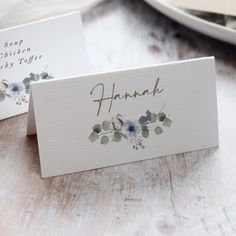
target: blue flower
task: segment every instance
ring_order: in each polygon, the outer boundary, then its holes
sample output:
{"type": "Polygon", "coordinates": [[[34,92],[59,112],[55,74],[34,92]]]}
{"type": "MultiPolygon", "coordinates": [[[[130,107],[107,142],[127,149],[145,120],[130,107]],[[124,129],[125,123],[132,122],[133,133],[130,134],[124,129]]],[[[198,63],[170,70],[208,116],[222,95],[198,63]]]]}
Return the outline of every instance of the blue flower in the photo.
{"type": "Polygon", "coordinates": [[[127,120],[124,125],[125,135],[126,133],[127,138],[134,139],[135,139],[140,131],[140,127],[138,121],[134,120],[136,121],[133,121],[127,120]]]}
{"type": "Polygon", "coordinates": [[[24,91],[25,88],[23,83],[22,82],[14,83],[16,82],[12,83],[11,83],[8,88],[9,93],[11,97],[17,97],[21,95],[24,91]]]}

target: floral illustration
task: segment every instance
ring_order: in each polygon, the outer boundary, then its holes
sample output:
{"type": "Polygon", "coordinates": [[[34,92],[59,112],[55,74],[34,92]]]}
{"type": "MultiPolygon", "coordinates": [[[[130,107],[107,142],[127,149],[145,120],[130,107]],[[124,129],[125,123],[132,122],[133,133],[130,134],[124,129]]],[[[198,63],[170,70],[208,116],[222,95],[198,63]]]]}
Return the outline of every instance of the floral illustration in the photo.
{"type": "Polygon", "coordinates": [[[0,102],[2,102],[7,98],[9,98],[16,102],[17,105],[21,105],[23,103],[27,103],[28,101],[28,97],[30,85],[32,81],[36,81],[52,79],[55,78],[51,76],[46,72],[44,72],[40,74],[29,73],[31,74],[27,77],[23,79],[25,80],[18,82],[10,82],[6,80],[4,80],[0,81],[0,102]]]}
{"type": "Polygon", "coordinates": [[[162,134],[165,128],[171,127],[172,121],[165,112],[161,111],[158,113],[154,113],[147,111],[145,115],[141,116],[138,120],[133,120],[125,119],[121,114],[117,114],[117,116],[112,118],[112,119],[107,121],[103,121],[102,124],[97,124],[93,126],[92,132],[89,137],[89,139],[92,143],[98,141],[104,146],[110,142],[119,142],[123,140],[127,141],[131,144],[133,149],[137,150],[140,148],[145,149],[144,140],[148,139],[151,132],[158,136],[162,134]]]}

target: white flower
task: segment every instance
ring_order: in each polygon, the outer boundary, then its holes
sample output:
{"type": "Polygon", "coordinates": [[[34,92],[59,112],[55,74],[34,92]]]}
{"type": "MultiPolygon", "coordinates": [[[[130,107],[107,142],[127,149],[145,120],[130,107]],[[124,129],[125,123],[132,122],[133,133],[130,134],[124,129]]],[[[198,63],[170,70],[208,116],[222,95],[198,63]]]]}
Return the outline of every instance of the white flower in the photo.
{"type": "Polygon", "coordinates": [[[6,80],[2,80],[2,82],[0,82],[0,92],[5,92],[7,87],[7,81],[6,80]]]}
{"type": "Polygon", "coordinates": [[[121,130],[121,129],[124,124],[123,118],[122,115],[118,114],[115,118],[113,116],[112,120],[112,124],[114,129],[117,130],[121,130]]]}
{"type": "Polygon", "coordinates": [[[19,97],[24,92],[25,88],[23,83],[21,82],[17,82],[19,83],[14,82],[14,83],[9,84],[8,89],[9,95],[12,97],[19,97]]]}

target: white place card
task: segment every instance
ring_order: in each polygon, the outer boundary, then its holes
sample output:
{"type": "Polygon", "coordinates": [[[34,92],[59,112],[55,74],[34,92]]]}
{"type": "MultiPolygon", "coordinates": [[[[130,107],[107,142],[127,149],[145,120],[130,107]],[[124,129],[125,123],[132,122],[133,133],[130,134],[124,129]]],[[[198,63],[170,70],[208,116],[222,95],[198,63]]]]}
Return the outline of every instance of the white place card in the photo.
{"type": "Polygon", "coordinates": [[[31,81],[48,80],[56,78],[68,76],[73,76],[88,73],[88,66],[87,57],[83,35],[81,17],[79,12],[76,12],[28,24],[3,30],[0,31],[0,120],[23,113],[27,112],[28,108],[29,91],[31,81]]]}
{"type": "Polygon", "coordinates": [[[215,59],[211,57],[128,70],[101,74],[97,74],[65,79],[36,82],[32,84],[32,100],[30,104],[29,128],[28,133],[33,133],[34,122],[33,107],[37,129],[42,177],[46,177],[60,175],[131,162],[173,154],[214,147],[218,146],[218,129],[215,74],[215,59]]]}

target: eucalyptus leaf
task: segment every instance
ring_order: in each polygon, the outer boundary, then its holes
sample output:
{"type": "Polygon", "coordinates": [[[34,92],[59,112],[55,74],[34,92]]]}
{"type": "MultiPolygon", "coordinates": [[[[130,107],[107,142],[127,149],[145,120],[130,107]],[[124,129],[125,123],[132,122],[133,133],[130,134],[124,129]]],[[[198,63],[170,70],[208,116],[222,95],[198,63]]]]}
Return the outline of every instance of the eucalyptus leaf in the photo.
{"type": "Polygon", "coordinates": [[[26,85],[25,86],[25,91],[28,95],[30,90],[30,85],[28,84],[26,85]]]}
{"type": "Polygon", "coordinates": [[[44,72],[40,74],[41,79],[44,79],[42,80],[47,79],[48,75],[48,73],[46,72],[44,72]]]}
{"type": "Polygon", "coordinates": [[[142,126],[146,124],[147,120],[147,117],[143,116],[142,115],[139,119],[139,122],[142,126]]]}
{"type": "Polygon", "coordinates": [[[159,135],[163,133],[163,131],[161,127],[159,126],[158,126],[154,129],[154,133],[157,135],[159,135]]]}
{"type": "Polygon", "coordinates": [[[95,142],[99,137],[97,133],[96,132],[92,132],[89,137],[89,139],[91,142],[95,142]]]}
{"type": "Polygon", "coordinates": [[[142,135],[144,138],[148,138],[149,136],[149,130],[147,126],[143,126],[145,127],[142,127],[142,135]]]}
{"type": "Polygon", "coordinates": [[[112,140],[114,142],[120,142],[122,138],[122,136],[120,132],[118,131],[116,132],[115,132],[113,137],[112,140]]]}
{"type": "Polygon", "coordinates": [[[151,114],[153,114],[149,111],[146,112],[146,117],[147,121],[151,121],[151,114]]]}
{"type": "Polygon", "coordinates": [[[158,112],[158,120],[162,122],[162,120],[163,122],[166,117],[166,114],[164,112],[160,112],[159,114],[158,112]]]}
{"type": "Polygon", "coordinates": [[[105,145],[106,144],[109,142],[109,137],[107,136],[103,136],[101,139],[101,144],[105,145]]]}
{"type": "Polygon", "coordinates": [[[111,128],[111,122],[109,121],[104,121],[103,120],[102,125],[103,130],[107,131],[108,130],[111,128]]]}
{"type": "Polygon", "coordinates": [[[24,79],[23,82],[24,85],[29,85],[31,81],[31,78],[28,77],[24,79]]]}
{"type": "Polygon", "coordinates": [[[7,96],[3,93],[0,93],[0,102],[4,101],[6,97],[7,96]]]}
{"type": "Polygon", "coordinates": [[[96,124],[95,126],[94,124],[93,131],[96,133],[100,133],[102,130],[102,126],[100,124],[96,124]]]}
{"type": "Polygon", "coordinates": [[[163,122],[163,126],[167,127],[171,127],[172,123],[172,122],[169,118],[165,118],[163,122]]]}
{"type": "Polygon", "coordinates": [[[152,113],[151,116],[151,123],[155,123],[157,120],[157,115],[154,113],[152,113]]]}
{"type": "Polygon", "coordinates": [[[39,74],[30,73],[30,80],[33,81],[38,81],[40,79],[39,74]]]}
{"type": "Polygon", "coordinates": [[[37,74],[34,74],[33,79],[34,81],[38,81],[40,78],[41,77],[37,74]]]}

